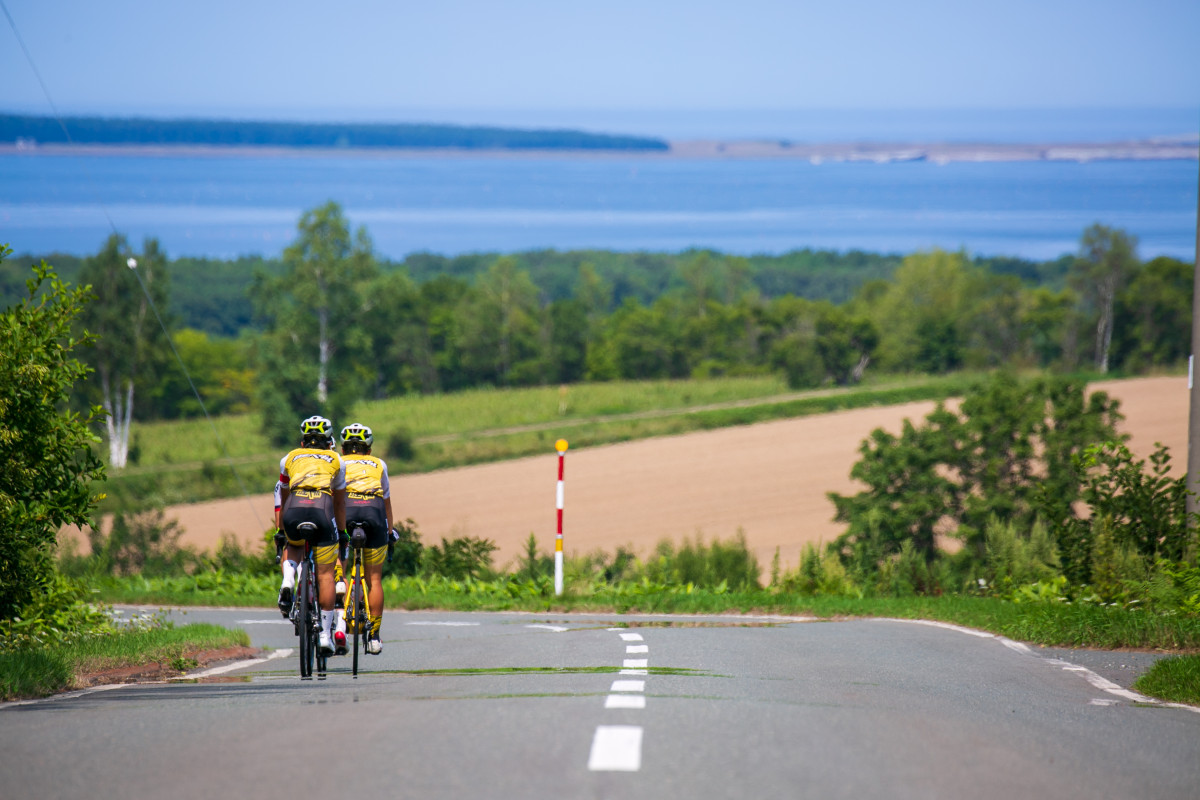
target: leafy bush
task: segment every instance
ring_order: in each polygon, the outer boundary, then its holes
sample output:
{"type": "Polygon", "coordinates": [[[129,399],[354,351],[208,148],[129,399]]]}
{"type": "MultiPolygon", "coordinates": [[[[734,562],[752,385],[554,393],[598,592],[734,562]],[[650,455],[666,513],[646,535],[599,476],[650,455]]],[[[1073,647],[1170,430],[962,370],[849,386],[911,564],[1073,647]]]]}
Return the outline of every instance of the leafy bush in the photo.
{"type": "Polygon", "coordinates": [[[28,649],[53,644],[64,644],[84,638],[111,633],[114,629],[110,619],[103,609],[91,603],[91,593],[81,584],[56,574],[22,606],[13,618],[0,621],[0,652],[28,649]]]}
{"type": "Polygon", "coordinates": [[[688,585],[711,589],[724,586],[730,589],[759,588],[760,569],[755,556],[748,549],[743,531],[739,531],[732,542],[723,542],[716,539],[706,545],[698,534],[694,541],[687,539],[678,549],[669,539],[660,541],[651,560],[644,565],[641,574],[650,582],[668,585],[688,585]]]}
{"type": "Polygon", "coordinates": [[[810,596],[818,595],[852,597],[863,597],[863,592],[850,577],[845,567],[833,551],[819,548],[814,543],[808,543],[803,547],[799,567],[793,572],[785,574],[773,582],[781,591],[810,596]]]}
{"type": "Polygon", "coordinates": [[[437,575],[456,580],[489,578],[493,576],[492,561],[492,553],[499,548],[492,540],[475,537],[459,537],[449,540],[442,536],[441,545],[428,546],[422,560],[422,574],[428,576],[437,575]]]}
{"type": "Polygon", "coordinates": [[[414,459],[416,454],[413,434],[406,428],[397,428],[392,430],[387,441],[386,456],[389,461],[410,462],[414,459]]]}
{"type": "Polygon", "coordinates": [[[1060,575],[1060,562],[1054,542],[1046,526],[1040,519],[1035,521],[1028,535],[1021,534],[1015,524],[992,517],[985,528],[984,587],[990,592],[1005,596],[1016,586],[1054,581],[1060,575]]]}
{"type": "MultiPolygon", "coordinates": [[[[202,565],[202,558],[193,550],[178,543],[184,531],[176,519],[167,519],[161,507],[139,512],[118,512],[113,515],[111,529],[106,536],[98,526],[90,528],[88,534],[92,552],[91,571],[95,573],[119,575],[141,574],[152,577],[182,574],[193,572],[202,565]]],[[[232,553],[227,550],[227,556],[232,557],[232,553]]]]}
{"type": "Polygon", "coordinates": [[[906,419],[899,437],[878,428],[859,447],[862,458],[852,467],[851,476],[869,488],[852,496],[829,493],[837,509],[836,519],[850,526],[835,544],[844,560],[864,574],[876,568],[890,570],[888,581],[900,581],[895,587],[930,585],[933,578],[907,562],[911,555],[889,566],[889,559],[901,555],[906,544],[930,566],[938,557],[937,535],[949,531],[956,532],[972,555],[983,556],[986,547],[985,530],[990,518],[1029,527],[1041,513],[1055,529],[1082,494],[1082,466],[1076,457],[1089,445],[1116,438],[1117,403],[1100,391],[1085,395],[1083,382],[1051,378],[1023,381],[1008,373],[996,373],[967,393],[957,413],[940,403],[920,427],[906,419]]]}
{"type": "Polygon", "coordinates": [[[1096,547],[1094,536],[1101,531],[1109,531],[1113,539],[1112,546],[1122,551],[1131,549],[1151,563],[1159,559],[1178,561],[1195,552],[1196,530],[1188,521],[1186,507],[1187,488],[1185,475],[1173,478],[1169,475],[1170,457],[1168,449],[1159,442],[1151,456],[1149,470],[1144,460],[1136,460],[1124,444],[1107,440],[1088,447],[1074,458],[1076,471],[1084,476],[1081,497],[1089,508],[1088,516],[1080,517],[1073,510],[1059,518],[1059,539],[1072,553],[1069,575],[1075,583],[1095,583],[1092,571],[1096,557],[1082,558],[1084,554],[1094,554],[1096,547]],[[1104,527],[1097,527],[1096,518],[1108,518],[1104,527]]]}
{"type": "Polygon", "coordinates": [[[420,536],[414,520],[409,518],[402,522],[394,522],[394,530],[399,534],[399,538],[393,547],[392,559],[384,563],[384,574],[403,577],[416,575],[420,572],[424,547],[420,540],[420,536]]]}
{"type": "MultiPolygon", "coordinates": [[[[53,552],[58,529],[67,524],[89,525],[97,498],[92,493],[92,481],[104,479],[105,469],[92,449],[97,440],[89,427],[104,415],[98,406],[83,414],[63,411],[75,386],[89,371],[76,356],[77,349],[93,340],[90,334],[73,335],[72,330],[90,295],[89,286],[69,290],[44,261],[32,268],[33,276],[26,281],[27,297],[0,313],[0,414],[0,521],[0,619],[11,619],[54,579],[53,552]]],[[[12,251],[0,243],[0,262],[12,251]]]]}
{"type": "Polygon", "coordinates": [[[524,551],[519,558],[515,577],[519,577],[534,581],[553,574],[554,566],[554,559],[550,556],[539,553],[536,536],[531,532],[526,542],[524,551]]]}

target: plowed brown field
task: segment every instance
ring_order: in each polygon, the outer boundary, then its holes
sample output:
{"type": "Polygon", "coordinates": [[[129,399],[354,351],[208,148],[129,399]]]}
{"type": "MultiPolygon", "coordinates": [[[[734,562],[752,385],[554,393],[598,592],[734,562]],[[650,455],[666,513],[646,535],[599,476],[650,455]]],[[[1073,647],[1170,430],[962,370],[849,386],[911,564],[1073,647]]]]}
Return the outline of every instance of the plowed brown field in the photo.
{"type": "MultiPolygon", "coordinates": [[[[570,451],[565,464],[564,548],[568,554],[631,545],[643,556],[662,538],[729,538],[741,530],[765,569],[778,546],[785,564],[795,564],[804,543],[833,540],[843,528],[832,521],[834,510],[825,493],[857,491],[849,476],[860,442],[877,426],[897,433],[904,417],[919,423],[935,404],[922,402],[881,408],[872,408],[570,451]]],[[[513,561],[532,531],[544,552],[554,549],[557,457],[552,451],[543,456],[437,472],[393,477],[393,504],[398,518],[414,518],[426,544],[437,543],[441,537],[467,535],[490,538],[498,545],[496,564],[513,561]]],[[[1188,401],[1187,379],[1182,376],[1104,382],[1093,386],[1119,398],[1132,450],[1144,459],[1159,441],[1170,447],[1176,474],[1186,470],[1188,401]]],[[[271,494],[168,508],[186,531],[182,541],[201,549],[212,549],[226,530],[245,543],[258,542],[271,517],[271,494]]]]}

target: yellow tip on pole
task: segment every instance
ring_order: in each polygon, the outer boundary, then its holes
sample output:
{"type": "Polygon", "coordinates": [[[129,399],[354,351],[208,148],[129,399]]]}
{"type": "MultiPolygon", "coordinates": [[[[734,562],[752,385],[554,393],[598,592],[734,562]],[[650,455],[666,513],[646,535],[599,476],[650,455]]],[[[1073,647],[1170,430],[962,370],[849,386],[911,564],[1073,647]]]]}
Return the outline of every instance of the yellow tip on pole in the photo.
{"type": "Polygon", "coordinates": [[[561,454],[564,453],[568,450],[568,444],[567,440],[563,439],[558,439],[555,443],[555,450],[561,454]]]}

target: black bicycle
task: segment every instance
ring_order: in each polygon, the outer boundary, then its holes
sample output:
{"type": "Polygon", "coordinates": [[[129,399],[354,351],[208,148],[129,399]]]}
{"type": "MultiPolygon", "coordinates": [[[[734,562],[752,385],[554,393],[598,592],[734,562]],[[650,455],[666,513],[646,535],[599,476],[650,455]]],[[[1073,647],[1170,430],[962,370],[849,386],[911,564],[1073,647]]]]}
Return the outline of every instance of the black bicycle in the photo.
{"type": "MultiPolygon", "coordinates": [[[[320,650],[319,641],[321,626],[316,571],[310,537],[319,529],[313,522],[302,522],[297,527],[305,536],[304,555],[299,565],[292,607],[289,615],[299,640],[300,676],[302,680],[312,680],[314,662],[319,680],[325,678],[327,669],[327,655],[320,650]]],[[[277,563],[282,555],[282,545],[277,545],[277,563]]]]}

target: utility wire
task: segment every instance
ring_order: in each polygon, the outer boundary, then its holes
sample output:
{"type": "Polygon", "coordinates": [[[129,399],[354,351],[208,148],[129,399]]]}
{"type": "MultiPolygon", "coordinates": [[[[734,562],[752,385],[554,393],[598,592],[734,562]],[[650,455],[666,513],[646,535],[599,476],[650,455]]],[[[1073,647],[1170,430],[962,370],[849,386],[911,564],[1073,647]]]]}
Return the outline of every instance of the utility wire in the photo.
{"type": "MultiPolygon", "coordinates": [[[[176,360],[182,370],[197,401],[210,427],[221,452],[237,482],[244,497],[250,504],[257,524],[263,528],[262,518],[253,502],[240,474],[234,465],[226,447],[186,366],[180,355],[152,297],[137,267],[136,259],[130,257],[126,263],[136,277],[140,287],[162,330],[176,360]]],[[[38,82],[44,96],[69,144],[75,144],[70,132],[51,95],[47,86],[4,1],[0,0],[0,6],[38,82]]],[[[113,234],[121,236],[103,201],[99,199],[98,204],[113,234]]]]}

